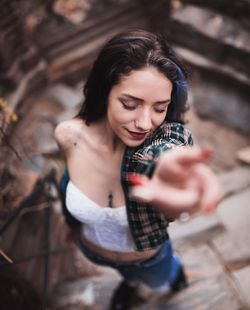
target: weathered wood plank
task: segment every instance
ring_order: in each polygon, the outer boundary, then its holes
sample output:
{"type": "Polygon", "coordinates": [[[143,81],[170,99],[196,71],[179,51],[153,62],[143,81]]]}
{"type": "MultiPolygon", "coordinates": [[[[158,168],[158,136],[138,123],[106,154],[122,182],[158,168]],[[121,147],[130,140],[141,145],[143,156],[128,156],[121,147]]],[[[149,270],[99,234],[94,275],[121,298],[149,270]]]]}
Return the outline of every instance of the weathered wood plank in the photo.
{"type": "Polygon", "coordinates": [[[235,278],[238,284],[246,304],[246,308],[249,309],[250,307],[250,294],[249,296],[250,288],[250,280],[249,282],[250,276],[250,266],[244,268],[239,271],[235,272],[233,275],[235,278]]]}
{"type": "Polygon", "coordinates": [[[125,14],[119,15],[114,18],[112,18],[104,23],[99,23],[92,27],[88,29],[84,29],[80,32],[75,33],[72,36],[66,35],[64,41],[61,41],[61,44],[54,45],[47,48],[46,58],[50,60],[66,53],[70,50],[72,50],[80,46],[88,48],[88,44],[92,41],[96,39],[101,38],[108,36],[108,32],[112,31],[117,28],[123,27],[124,30],[127,27],[131,27],[134,25],[141,25],[143,18],[137,11],[132,12],[134,13],[129,14],[125,14]]]}
{"type": "Polygon", "coordinates": [[[237,48],[225,43],[222,43],[207,36],[201,33],[190,24],[182,23],[176,20],[171,20],[169,24],[168,36],[173,43],[187,48],[200,54],[207,57],[207,58],[217,62],[220,65],[226,65],[235,69],[247,75],[250,76],[250,53],[246,51],[237,48]]]}
{"type": "Polygon", "coordinates": [[[243,265],[250,262],[250,240],[249,236],[250,218],[249,202],[250,196],[250,190],[245,190],[245,191],[226,200],[222,203],[218,209],[218,212],[222,221],[227,226],[227,232],[221,235],[214,238],[213,243],[221,257],[225,265],[232,265],[232,269],[234,264],[241,264],[243,265]]]}
{"type": "Polygon", "coordinates": [[[249,118],[250,120],[249,97],[249,82],[248,84],[241,82],[236,79],[223,75],[217,71],[211,71],[210,67],[205,70],[195,67],[195,68],[199,73],[199,83],[195,84],[200,86],[198,87],[193,87],[193,98],[196,111],[201,117],[213,119],[219,123],[231,128],[234,128],[237,132],[245,135],[249,138],[250,130],[250,125],[249,118]]]}
{"type": "Polygon", "coordinates": [[[133,14],[139,8],[132,4],[128,5],[124,8],[120,9],[115,8],[111,10],[107,11],[103,11],[97,18],[90,18],[85,21],[79,25],[74,25],[66,23],[60,25],[60,28],[52,23],[44,26],[38,31],[36,35],[35,40],[44,51],[54,48],[61,44],[67,42],[68,38],[73,39],[78,36],[82,36],[88,34],[88,31],[95,29],[97,27],[103,27],[108,23],[113,20],[119,20],[122,16],[127,15],[133,14]],[[47,35],[48,31],[50,32],[50,36],[47,35]]]}
{"type": "Polygon", "coordinates": [[[238,21],[234,19],[229,16],[223,15],[210,9],[205,9],[200,7],[189,5],[182,6],[173,12],[171,16],[171,19],[188,24],[192,26],[198,31],[206,35],[219,42],[223,43],[227,43],[239,49],[244,50],[250,52],[250,48],[249,43],[250,39],[250,35],[249,31],[244,28],[238,21]]]}
{"type": "Polygon", "coordinates": [[[248,28],[250,27],[250,18],[249,20],[250,12],[250,1],[248,0],[236,0],[238,1],[232,0],[181,0],[182,3],[187,4],[191,4],[199,6],[213,9],[223,14],[227,14],[233,17],[238,19],[242,24],[243,25],[248,28]]]}

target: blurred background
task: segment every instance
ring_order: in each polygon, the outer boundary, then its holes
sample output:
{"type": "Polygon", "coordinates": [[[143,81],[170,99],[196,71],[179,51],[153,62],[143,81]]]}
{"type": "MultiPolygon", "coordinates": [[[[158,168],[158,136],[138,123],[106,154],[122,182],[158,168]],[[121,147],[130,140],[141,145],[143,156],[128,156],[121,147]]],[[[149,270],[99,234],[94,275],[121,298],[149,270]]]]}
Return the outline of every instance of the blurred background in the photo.
{"type": "MultiPolygon", "coordinates": [[[[62,216],[57,184],[63,170],[63,159],[53,137],[53,130],[58,123],[75,115],[83,98],[82,89],[86,78],[100,47],[111,37],[117,33],[129,29],[146,29],[166,34],[170,43],[185,63],[189,73],[189,102],[191,107],[187,114],[187,127],[192,130],[196,144],[207,146],[215,151],[210,165],[221,179],[224,187],[224,200],[215,215],[199,216],[174,224],[172,233],[176,247],[186,262],[193,286],[181,297],[172,300],[172,309],[250,309],[249,291],[250,263],[250,213],[249,209],[250,189],[250,43],[250,2],[246,0],[171,0],[2,0],[0,6],[0,208],[0,309],[103,309],[119,279],[109,269],[97,267],[85,259],[75,246],[65,241],[67,230],[62,216]],[[214,285],[215,290],[205,294],[203,290],[214,285]],[[226,279],[220,286],[217,277],[226,279]],[[213,264],[221,268],[210,271],[213,264]],[[199,266],[201,257],[206,262],[199,266]],[[178,307],[188,301],[188,306],[178,307]],[[72,286],[64,286],[69,280],[72,286]],[[78,295],[73,299],[76,290],[78,295]]],[[[163,305],[158,309],[166,309],[163,305]]]]}

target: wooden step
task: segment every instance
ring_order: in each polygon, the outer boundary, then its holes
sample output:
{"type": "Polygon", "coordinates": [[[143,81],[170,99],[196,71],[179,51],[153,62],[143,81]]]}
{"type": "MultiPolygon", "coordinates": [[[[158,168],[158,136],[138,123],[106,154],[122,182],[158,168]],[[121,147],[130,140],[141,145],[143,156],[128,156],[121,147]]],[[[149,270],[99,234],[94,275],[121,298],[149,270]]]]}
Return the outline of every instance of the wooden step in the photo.
{"type": "Polygon", "coordinates": [[[199,31],[189,24],[180,22],[176,20],[171,20],[169,26],[169,31],[168,33],[169,37],[173,43],[183,47],[199,54],[215,62],[220,66],[222,65],[226,65],[233,68],[233,69],[250,77],[250,52],[243,50],[237,48],[228,44],[218,41],[208,36],[203,34],[199,31]]]}
{"type": "Polygon", "coordinates": [[[94,40],[101,37],[105,36],[108,32],[121,27],[124,29],[127,27],[135,26],[140,24],[140,21],[144,20],[143,16],[140,16],[136,11],[132,14],[124,14],[117,16],[104,23],[99,23],[93,27],[86,29],[83,28],[81,32],[74,33],[74,35],[67,38],[58,45],[51,47],[47,50],[46,58],[50,61],[50,60],[66,53],[70,50],[71,51],[80,46],[86,46],[94,40]]]}
{"type": "Polygon", "coordinates": [[[101,15],[94,18],[89,18],[80,25],[74,25],[67,22],[57,26],[55,25],[49,25],[40,30],[37,36],[36,41],[42,49],[46,52],[46,50],[54,48],[68,40],[83,34],[96,27],[105,26],[105,24],[109,22],[114,19],[118,19],[122,17],[120,16],[133,14],[136,9],[136,5],[131,5],[126,8],[120,9],[115,9],[108,11],[104,11],[101,15]],[[47,36],[47,35],[49,29],[50,35],[51,36],[47,36]]]}
{"type": "Polygon", "coordinates": [[[198,6],[212,9],[223,14],[227,14],[232,17],[238,20],[242,25],[248,29],[250,29],[250,1],[248,0],[219,0],[221,1],[215,0],[181,0],[182,3],[186,4],[190,4],[198,6]]]}

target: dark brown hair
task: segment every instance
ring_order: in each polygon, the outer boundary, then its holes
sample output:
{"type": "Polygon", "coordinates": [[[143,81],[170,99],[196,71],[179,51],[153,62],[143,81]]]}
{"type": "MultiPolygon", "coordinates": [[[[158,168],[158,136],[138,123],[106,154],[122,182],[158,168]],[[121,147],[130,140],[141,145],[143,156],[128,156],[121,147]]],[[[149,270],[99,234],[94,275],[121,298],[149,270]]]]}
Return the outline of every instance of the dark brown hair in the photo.
{"type": "Polygon", "coordinates": [[[147,66],[154,66],[173,83],[173,88],[171,96],[171,100],[165,120],[171,122],[183,122],[183,117],[187,107],[187,92],[186,73],[180,61],[163,36],[143,30],[139,30],[120,33],[107,42],[105,46],[100,51],[99,55],[94,63],[84,88],[85,99],[81,108],[77,116],[85,120],[88,124],[98,120],[105,116],[107,109],[107,100],[110,92],[113,86],[119,83],[122,77],[127,75],[134,70],[139,70],[147,66]]]}

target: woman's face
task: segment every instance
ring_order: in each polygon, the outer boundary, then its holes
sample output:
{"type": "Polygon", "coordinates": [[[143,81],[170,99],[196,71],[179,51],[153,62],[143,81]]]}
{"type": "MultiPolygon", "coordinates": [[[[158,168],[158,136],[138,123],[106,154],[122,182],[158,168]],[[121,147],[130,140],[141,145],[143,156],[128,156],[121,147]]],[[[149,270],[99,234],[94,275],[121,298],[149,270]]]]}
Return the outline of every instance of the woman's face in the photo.
{"type": "Polygon", "coordinates": [[[143,143],[147,136],[159,126],[164,121],[170,101],[172,89],[172,82],[153,66],[149,66],[139,70],[133,71],[127,76],[122,77],[121,81],[111,89],[108,99],[107,118],[109,124],[114,134],[121,142],[130,147],[136,147],[143,143]]]}

